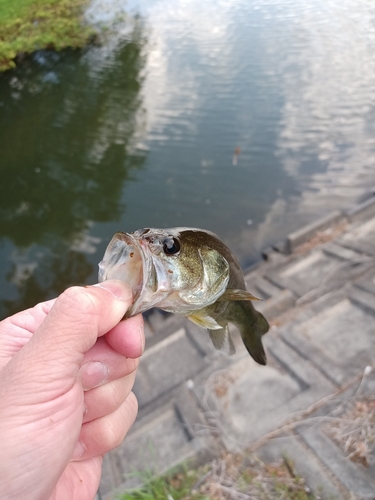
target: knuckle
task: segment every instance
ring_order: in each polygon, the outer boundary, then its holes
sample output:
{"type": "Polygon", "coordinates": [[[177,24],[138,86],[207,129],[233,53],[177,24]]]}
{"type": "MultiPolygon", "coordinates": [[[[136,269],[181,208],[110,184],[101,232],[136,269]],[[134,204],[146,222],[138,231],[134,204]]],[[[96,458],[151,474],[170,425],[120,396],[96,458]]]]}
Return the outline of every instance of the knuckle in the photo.
{"type": "Polygon", "coordinates": [[[107,447],[108,450],[111,450],[119,446],[123,440],[125,435],[123,432],[119,432],[119,426],[115,425],[110,425],[112,426],[107,426],[105,431],[106,433],[105,440],[107,447]]]}
{"type": "Polygon", "coordinates": [[[124,407],[124,412],[121,412],[121,417],[122,425],[116,425],[114,424],[106,427],[106,442],[109,449],[117,448],[122,442],[129,429],[134,422],[138,411],[138,402],[136,397],[132,391],[123,403],[124,407]]]}
{"type": "Polygon", "coordinates": [[[124,402],[125,398],[125,394],[123,394],[124,390],[123,392],[121,385],[119,388],[119,384],[108,384],[110,392],[109,397],[109,401],[111,402],[111,406],[113,410],[118,408],[124,402]]]}
{"type": "Polygon", "coordinates": [[[134,417],[134,419],[138,412],[138,402],[137,398],[134,393],[134,392],[131,391],[129,394],[128,399],[129,410],[134,417]]]}
{"type": "Polygon", "coordinates": [[[132,375],[130,374],[135,374],[140,362],[140,358],[127,358],[126,361],[127,374],[132,375]]]}

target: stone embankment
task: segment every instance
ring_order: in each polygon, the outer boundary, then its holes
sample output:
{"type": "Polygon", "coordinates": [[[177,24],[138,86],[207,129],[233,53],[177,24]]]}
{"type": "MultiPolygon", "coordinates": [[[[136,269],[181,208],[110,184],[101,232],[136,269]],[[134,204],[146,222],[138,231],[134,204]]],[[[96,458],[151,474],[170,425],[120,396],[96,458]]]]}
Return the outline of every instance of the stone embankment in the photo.
{"type": "Polygon", "coordinates": [[[154,313],[147,323],[147,348],[141,362],[135,387],[140,406],[139,417],[123,444],[104,459],[104,472],[98,496],[103,499],[113,498],[114,493],[133,486],[139,479],[135,471],[164,472],[173,466],[189,459],[194,463],[201,463],[217,456],[223,449],[233,451],[249,448],[264,461],[271,462],[286,454],[312,491],[324,499],[375,499],[375,443],[353,427],[340,431],[343,423],[348,422],[347,411],[366,411],[366,397],[374,399],[375,391],[375,198],[372,194],[367,201],[346,212],[336,212],[291,235],[276,249],[265,250],[264,256],[266,260],[246,274],[247,289],[263,298],[258,307],[271,322],[271,330],[264,338],[268,359],[267,367],[258,366],[249,356],[235,333],[236,354],[232,357],[215,351],[204,331],[179,317],[154,313]]]}

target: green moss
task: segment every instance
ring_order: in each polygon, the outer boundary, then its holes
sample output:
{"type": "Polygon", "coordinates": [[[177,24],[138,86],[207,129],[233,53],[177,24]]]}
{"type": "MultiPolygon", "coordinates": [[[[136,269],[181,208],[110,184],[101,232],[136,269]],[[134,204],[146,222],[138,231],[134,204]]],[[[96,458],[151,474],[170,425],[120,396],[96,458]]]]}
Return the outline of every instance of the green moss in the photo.
{"type": "Polygon", "coordinates": [[[0,0],[0,72],[14,67],[17,55],[32,52],[39,49],[52,48],[56,50],[60,50],[66,47],[83,47],[95,33],[92,29],[83,25],[82,16],[83,9],[88,0],[0,0]]]}
{"type": "Polygon", "coordinates": [[[119,496],[119,500],[164,500],[168,499],[179,500],[209,500],[208,497],[197,492],[192,493],[191,490],[198,477],[198,471],[191,470],[180,473],[172,474],[160,477],[156,477],[146,480],[143,487],[129,493],[125,493],[119,496]]]}

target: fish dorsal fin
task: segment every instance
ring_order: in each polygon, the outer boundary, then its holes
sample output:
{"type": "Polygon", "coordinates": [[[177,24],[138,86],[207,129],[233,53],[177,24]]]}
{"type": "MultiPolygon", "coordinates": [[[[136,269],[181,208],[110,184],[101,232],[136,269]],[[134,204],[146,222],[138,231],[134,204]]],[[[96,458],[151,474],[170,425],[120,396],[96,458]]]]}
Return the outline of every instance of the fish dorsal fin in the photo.
{"type": "Polygon", "coordinates": [[[208,330],[209,332],[210,338],[214,346],[217,350],[221,350],[227,346],[227,350],[230,355],[233,355],[235,352],[235,348],[231,337],[229,331],[228,326],[218,329],[212,330],[208,330]]]}
{"type": "Polygon", "coordinates": [[[229,288],[225,290],[225,291],[220,297],[218,300],[221,301],[247,301],[262,300],[249,292],[245,290],[237,289],[229,289],[229,288]]]}

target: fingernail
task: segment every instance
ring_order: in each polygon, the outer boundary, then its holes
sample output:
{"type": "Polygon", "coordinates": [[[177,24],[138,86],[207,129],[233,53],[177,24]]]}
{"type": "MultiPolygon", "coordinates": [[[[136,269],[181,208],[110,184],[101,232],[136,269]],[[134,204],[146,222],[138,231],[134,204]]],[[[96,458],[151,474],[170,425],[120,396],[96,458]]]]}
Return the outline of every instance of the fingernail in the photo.
{"type": "Polygon", "coordinates": [[[82,386],[85,391],[92,389],[102,384],[108,377],[109,370],[107,366],[101,362],[97,361],[89,362],[82,365],[79,371],[79,378],[81,382],[82,386]]]}
{"type": "Polygon", "coordinates": [[[102,288],[110,292],[115,298],[119,300],[126,301],[132,300],[133,296],[132,291],[129,286],[119,280],[108,280],[103,282],[93,285],[94,286],[102,288]]]}
{"type": "Polygon", "coordinates": [[[81,458],[84,454],[86,451],[86,449],[81,442],[82,441],[77,441],[75,448],[72,455],[71,460],[77,460],[81,458]]]}

